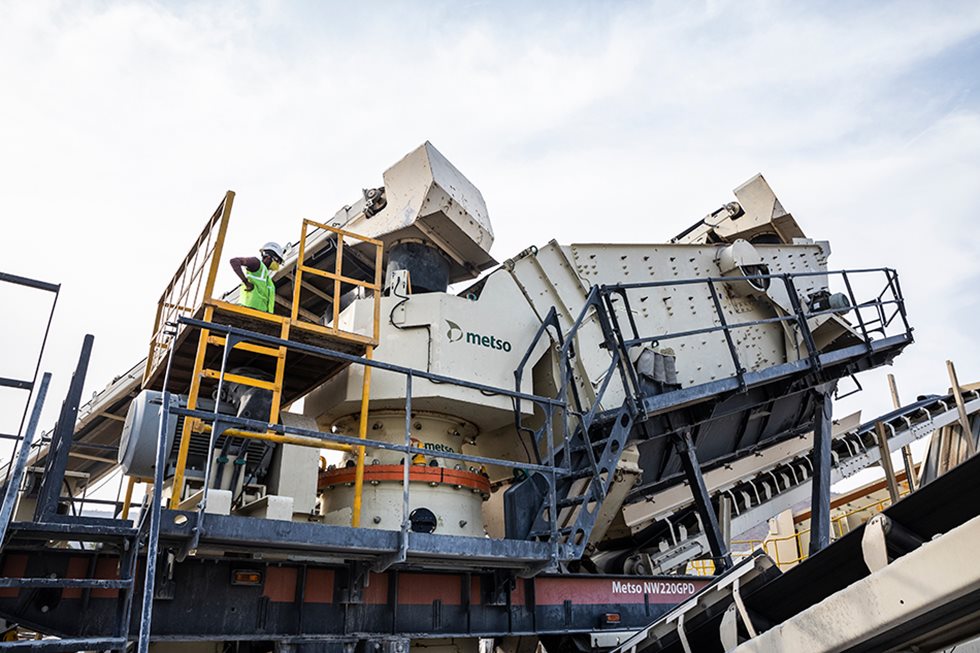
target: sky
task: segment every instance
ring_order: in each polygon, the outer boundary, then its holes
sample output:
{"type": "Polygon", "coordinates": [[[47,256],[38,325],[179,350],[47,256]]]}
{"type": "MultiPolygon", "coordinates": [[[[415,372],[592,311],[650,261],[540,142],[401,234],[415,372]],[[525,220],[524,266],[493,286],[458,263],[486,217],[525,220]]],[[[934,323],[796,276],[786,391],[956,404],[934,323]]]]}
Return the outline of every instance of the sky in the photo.
{"type": "MultiPolygon", "coordinates": [[[[662,242],[733,198],[731,190],[760,171],[809,237],[832,241],[832,268],[889,266],[898,269],[917,341],[892,367],[903,400],[947,390],[946,358],[954,360],[962,383],[980,380],[980,352],[973,334],[980,307],[980,233],[975,224],[980,194],[980,3],[960,3],[616,2],[593,3],[65,2],[0,0],[0,270],[63,284],[42,369],[55,375],[44,421],[51,426],[85,333],[96,335],[86,397],[144,357],[158,295],[227,188],[237,192],[226,253],[248,255],[265,240],[296,241],[301,218],[325,219],[381,181],[382,170],[428,139],[482,191],[494,226],[498,261],[554,238],[562,242],[662,242]]],[[[0,288],[0,376],[30,376],[46,307],[29,292],[0,288]]],[[[891,408],[883,370],[862,375],[863,392],[839,403],[838,415],[863,407],[867,418],[891,408]]],[[[0,432],[16,431],[22,397],[0,389],[0,432]]],[[[234,285],[228,269],[217,285],[234,285]]]]}

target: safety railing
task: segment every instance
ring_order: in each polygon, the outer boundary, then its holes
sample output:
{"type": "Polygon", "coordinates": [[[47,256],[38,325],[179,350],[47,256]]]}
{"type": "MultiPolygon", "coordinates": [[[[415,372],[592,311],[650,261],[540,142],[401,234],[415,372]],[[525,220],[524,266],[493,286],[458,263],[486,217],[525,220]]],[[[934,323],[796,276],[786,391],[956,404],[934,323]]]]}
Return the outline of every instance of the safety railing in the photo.
{"type": "MultiPolygon", "coordinates": [[[[1,481],[5,483],[10,476],[14,460],[18,458],[20,445],[24,437],[24,430],[32,400],[35,395],[40,369],[60,291],[60,285],[2,272],[0,272],[0,283],[25,288],[42,291],[51,295],[51,303],[47,315],[42,338],[36,354],[31,378],[16,378],[7,376],[8,370],[0,370],[0,390],[17,391],[26,393],[17,433],[0,433],[0,440],[8,440],[13,442],[10,453],[10,458],[5,465],[1,481]]],[[[13,347],[13,339],[6,344],[13,347]]],[[[39,441],[35,446],[41,446],[39,441]]]]}
{"type": "Polygon", "coordinates": [[[298,258],[296,263],[291,314],[293,322],[326,334],[339,335],[347,333],[339,327],[341,305],[340,298],[345,284],[371,292],[374,300],[374,309],[372,323],[372,345],[377,345],[379,336],[380,312],[380,299],[382,288],[382,276],[383,242],[304,218],[302,225],[301,235],[298,245],[298,258]],[[333,272],[306,265],[306,251],[309,227],[334,234],[336,245],[336,255],[333,272]],[[369,257],[374,267],[373,281],[365,281],[343,275],[344,249],[357,243],[363,243],[373,247],[373,256],[369,257]],[[302,318],[301,307],[302,294],[304,290],[329,300],[331,307],[329,326],[312,323],[302,318]],[[327,279],[333,292],[325,293],[303,280],[304,275],[327,279]]]}
{"type": "MultiPolygon", "coordinates": [[[[555,349],[558,360],[560,382],[556,397],[567,408],[564,418],[564,448],[571,445],[570,438],[577,432],[586,432],[601,410],[603,397],[618,372],[622,381],[626,383],[626,368],[621,364],[627,354],[610,336],[611,332],[607,310],[602,301],[602,287],[594,286],[590,291],[572,326],[563,334],[554,307],[548,314],[537,331],[515,371],[516,390],[522,386],[525,370],[533,352],[544,337],[548,337],[557,345],[555,349]],[[602,379],[592,401],[584,401],[575,378],[577,336],[587,321],[598,320],[605,341],[601,344],[610,352],[609,365],[596,376],[602,379]]],[[[536,432],[523,424],[521,405],[519,399],[514,402],[515,426],[519,432],[532,433],[536,432]]],[[[536,449],[537,460],[541,460],[540,452],[536,449]]]]}
{"type": "Polygon", "coordinates": [[[230,190],[206,223],[165,288],[158,302],[143,379],[145,384],[164,360],[171,345],[178,334],[175,329],[181,316],[192,316],[199,306],[212,296],[221,258],[231,210],[235,194],[230,190]]]}
{"type": "MultiPolygon", "coordinates": [[[[411,426],[413,383],[420,380],[475,390],[483,395],[497,395],[532,403],[544,414],[547,447],[546,460],[553,460],[552,425],[554,413],[566,407],[560,400],[431,373],[304,343],[215,323],[184,317],[179,320],[186,327],[214,332],[225,338],[263,347],[278,348],[363,367],[364,371],[378,370],[401,375],[405,378],[405,398],[406,430],[403,444],[367,438],[362,428],[358,436],[316,431],[221,413],[216,410],[201,410],[171,406],[168,415],[195,421],[200,425],[199,432],[211,434],[207,462],[213,458],[216,431],[220,431],[230,436],[257,439],[316,448],[358,452],[364,448],[401,452],[403,456],[403,486],[404,498],[402,527],[403,541],[408,531],[408,492],[410,477],[411,459],[418,454],[430,456],[432,451],[412,445],[411,426]]],[[[543,472],[550,479],[549,490],[554,502],[555,480],[568,473],[552,464],[539,464],[440,450],[439,457],[479,465],[491,465],[530,472],[543,472]]],[[[355,503],[352,525],[359,524],[359,500],[363,485],[363,477],[355,485],[355,503]]],[[[199,507],[206,505],[210,485],[206,468],[204,486],[199,507]]],[[[217,382],[222,383],[228,376],[223,372],[217,382]]],[[[170,405],[165,397],[164,405],[170,405]]]]}
{"type": "MultiPolygon", "coordinates": [[[[911,334],[897,273],[888,267],[863,269],[699,278],[596,286],[591,289],[578,316],[566,333],[561,334],[557,317],[550,314],[537,333],[516,373],[518,388],[529,356],[541,339],[550,333],[548,327],[553,327],[562,369],[559,397],[569,400],[569,419],[594,420],[610,381],[618,372],[627,396],[640,400],[640,380],[634,365],[629,362],[629,350],[644,345],[656,347],[665,342],[712,334],[722,334],[733,374],[743,388],[747,370],[735,340],[738,330],[770,324],[783,324],[795,329],[799,338],[797,355],[816,369],[820,368],[819,350],[810,322],[826,315],[844,319],[866,348],[871,349],[874,339],[911,334]],[[713,313],[706,321],[708,326],[686,330],[644,334],[636,320],[631,302],[631,294],[658,288],[678,288],[687,286],[707,287],[713,313]],[[719,288],[736,282],[753,282],[760,285],[782,284],[790,309],[767,318],[734,322],[725,308],[719,288]],[[574,379],[576,337],[589,320],[598,320],[604,339],[600,345],[610,353],[610,366],[598,377],[603,380],[592,403],[585,410],[574,379]],[[825,308],[815,293],[807,304],[800,296],[796,280],[822,277],[839,280],[848,304],[825,308]],[[872,298],[859,301],[860,283],[866,286],[875,278],[879,281],[866,294],[872,298]],[[619,324],[625,315],[626,325],[619,324]]],[[[522,429],[519,410],[514,410],[518,428],[522,429]]]]}
{"type": "Polygon", "coordinates": [[[40,451],[44,444],[43,437],[35,439],[35,435],[51,378],[51,373],[45,373],[38,383],[38,377],[60,291],[60,285],[7,273],[0,272],[0,283],[41,291],[51,295],[51,302],[40,344],[37,349],[31,378],[7,377],[7,370],[0,370],[0,389],[25,392],[26,396],[17,433],[0,433],[0,440],[12,441],[9,460],[3,466],[3,474],[0,478],[2,488],[2,499],[0,503],[0,551],[4,546],[7,528],[14,516],[14,511],[30,456],[40,451]]]}
{"type": "MultiPolygon", "coordinates": [[[[196,347],[185,347],[183,318],[199,317],[206,322],[219,321],[235,325],[255,325],[286,340],[299,336],[298,331],[306,332],[305,340],[321,338],[328,344],[335,344],[338,340],[361,350],[369,359],[378,343],[383,251],[383,242],[310,220],[303,220],[295,259],[284,261],[284,268],[292,267],[293,288],[291,298],[275,297],[280,310],[268,312],[234,304],[214,297],[214,287],[222,255],[234,194],[230,191],[208,220],[161,296],[158,306],[142,383],[158,387],[161,366],[169,353],[180,347],[182,368],[191,368],[187,396],[190,410],[197,407],[202,378],[218,380],[219,393],[225,381],[273,391],[270,421],[276,423],[283,398],[286,349],[259,346],[242,341],[233,342],[202,329],[196,347]],[[348,288],[363,288],[374,305],[370,334],[359,333],[356,324],[343,329],[340,323],[341,297],[348,288]],[[236,375],[225,370],[229,352],[235,348],[275,359],[274,380],[236,375]],[[372,249],[370,258],[358,252],[347,255],[365,262],[371,278],[366,280],[345,274],[344,254],[358,244],[372,249]],[[318,268],[307,259],[310,228],[316,232],[319,258],[324,253],[323,246],[332,244],[333,270],[318,268]],[[330,311],[320,316],[304,309],[302,303],[312,293],[315,300],[329,302],[330,311]],[[220,370],[207,368],[209,346],[224,347],[220,370]],[[316,286],[315,279],[326,280],[329,287],[325,289],[316,286]]],[[[193,420],[187,420],[181,431],[172,507],[176,507],[182,486],[193,420]]],[[[370,377],[366,374],[364,380],[365,402],[369,391],[370,377]]],[[[363,456],[359,455],[359,470],[363,471],[363,456]]],[[[360,276],[367,276],[364,269],[359,269],[360,276]]]]}
{"type": "Polygon", "coordinates": [[[201,317],[210,322],[217,312],[225,321],[231,315],[269,323],[286,335],[291,327],[372,347],[378,344],[382,282],[383,242],[310,220],[303,220],[295,261],[288,255],[283,267],[293,267],[293,292],[291,298],[276,297],[278,311],[264,312],[229,302],[215,296],[214,291],[235,194],[229,191],[207,222],[162,293],[158,304],[143,377],[144,386],[158,372],[168,352],[182,332],[180,317],[201,317]],[[359,333],[355,328],[343,329],[338,321],[342,295],[349,287],[362,288],[371,295],[374,303],[373,322],[370,335],[359,333]],[[334,239],[335,260],[331,270],[321,269],[310,264],[307,258],[311,227],[318,232],[317,239],[322,240],[324,231],[334,239]],[[344,253],[360,243],[374,249],[367,258],[373,270],[371,280],[362,280],[344,274],[344,253]],[[330,311],[325,315],[312,314],[301,306],[310,293],[329,303],[330,311]],[[330,283],[327,289],[318,288],[308,278],[325,279],[330,283]],[[206,312],[199,314],[202,305],[206,312]]]}
{"type": "MultiPolygon", "coordinates": [[[[737,330],[771,324],[781,324],[795,328],[798,335],[797,355],[815,370],[820,368],[820,348],[816,343],[810,321],[827,315],[854,321],[848,324],[870,351],[873,339],[911,334],[897,273],[889,268],[766,274],[643,282],[602,286],[599,292],[608,303],[611,320],[618,338],[623,331],[619,324],[620,316],[625,315],[631,336],[621,338],[618,344],[625,350],[642,345],[658,346],[663,342],[713,334],[722,334],[730,359],[732,374],[744,389],[746,372],[750,371],[744,363],[735,339],[737,330]],[[701,286],[707,287],[711,299],[712,313],[709,326],[647,335],[641,333],[631,305],[630,292],[672,287],[701,286]],[[750,282],[757,286],[769,287],[773,283],[781,284],[790,305],[779,309],[773,317],[743,321],[732,321],[723,304],[719,288],[737,282],[750,282]],[[822,288],[805,299],[800,297],[797,280],[823,277],[840,280],[847,303],[829,307],[829,288],[822,288]],[[857,279],[866,281],[868,276],[878,276],[882,285],[880,291],[876,289],[871,299],[859,300],[854,287],[857,279]],[[892,325],[900,319],[900,330],[892,325]]],[[[640,383],[635,370],[630,366],[630,380],[635,390],[640,383]]]]}
{"type": "Polygon", "coordinates": [[[567,478],[563,482],[562,493],[541,512],[532,526],[531,537],[542,537],[546,534],[561,550],[566,560],[577,559],[587,545],[596,517],[603,502],[615,468],[626,442],[635,412],[632,404],[628,401],[611,413],[622,421],[610,427],[593,428],[602,407],[602,400],[613,379],[620,377],[624,386],[627,382],[626,350],[616,342],[599,287],[593,287],[570,328],[564,334],[555,309],[551,309],[536,333],[515,371],[515,389],[521,389],[525,368],[541,340],[546,337],[555,343],[559,381],[556,397],[562,403],[562,444],[557,453],[552,447],[550,424],[532,430],[523,423],[520,399],[514,401],[515,426],[520,437],[530,434],[535,461],[542,462],[542,447],[547,445],[546,462],[563,468],[567,478]],[[578,336],[584,325],[591,320],[598,321],[603,340],[601,344],[610,354],[609,364],[596,378],[602,378],[592,397],[584,398],[576,379],[578,336]]]}

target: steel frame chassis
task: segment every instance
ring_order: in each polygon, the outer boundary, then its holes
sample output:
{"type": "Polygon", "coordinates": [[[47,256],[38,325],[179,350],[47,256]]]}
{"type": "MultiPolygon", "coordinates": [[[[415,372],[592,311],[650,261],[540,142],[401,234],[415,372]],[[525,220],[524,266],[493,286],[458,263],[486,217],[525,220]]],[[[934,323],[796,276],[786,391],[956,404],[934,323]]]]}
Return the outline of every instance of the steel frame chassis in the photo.
{"type": "MultiPolygon", "coordinates": [[[[244,517],[164,510],[160,501],[153,501],[140,528],[146,535],[146,564],[139,629],[139,651],[146,651],[151,634],[153,601],[170,592],[168,571],[190,551],[241,551],[322,556],[324,560],[348,560],[349,596],[355,599],[369,586],[370,575],[398,565],[469,570],[465,574],[485,574],[492,569],[498,596],[502,587],[512,583],[515,575],[533,576],[545,569],[555,569],[558,560],[582,554],[578,550],[561,547],[553,520],[548,541],[451,537],[410,532],[406,518],[400,532],[283,522],[272,522],[244,517]],[[165,583],[157,586],[157,575],[163,570],[165,583]]],[[[581,325],[590,306],[604,313],[603,327],[613,358],[612,367],[618,367],[626,388],[633,388],[622,408],[606,413],[597,412],[598,402],[585,413],[569,410],[567,374],[557,399],[463,381],[215,323],[181,317],[179,325],[224,334],[226,338],[301,351],[308,354],[403,374],[406,378],[406,409],[411,412],[411,382],[416,377],[510,396],[516,401],[529,401],[542,408],[546,423],[534,437],[547,443],[543,464],[523,464],[464,454],[448,454],[444,456],[474,463],[522,467],[548,478],[548,503],[555,515],[557,480],[573,473],[569,455],[557,462],[551,436],[552,413],[559,409],[567,419],[578,418],[586,451],[593,452],[589,443],[592,423],[603,424],[627,411],[630,423],[663,413],[681,412],[694,403],[743,389],[755,383],[771,383],[792,377],[810,376],[815,384],[828,382],[820,377],[830,363],[851,369],[862,359],[871,367],[878,358],[892,356],[912,339],[907,322],[904,334],[824,354],[815,352],[806,322],[808,315],[796,302],[794,314],[785,318],[799,324],[810,353],[806,358],[757,373],[746,372],[739,365],[729,330],[745,325],[721,323],[729,343],[737,373],[733,378],[651,397],[641,396],[637,375],[626,354],[629,347],[670,337],[624,339],[611,298],[643,284],[594,287],[578,321],[562,344],[562,359],[568,360],[575,330],[581,325]]],[[[426,452],[412,446],[310,431],[201,411],[174,408],[164,412],[163,433],[169,416],[191,417],[230,427],[294,436],[343,445],[383,448],[404,453],[406,463],[412,454],[426,452]]],[[[63,524],[65,540],[90,528],[89,536],[107,539],[127,535],[117,522],[104,526],[79,522],[63,524]]],[[[52,539],[49,524],[12,524],[19,542],[52,539]]],[[[155,496],[160,496],[167,453],[162,440],[157,452],[155,496]]],[[[896,313],[905,320],[904,304],[892,271],[884,270],[895,295],[896,313]]],[[[863,334],[869,333],[860,314],[860,307],[877,306],[883,330],[887,323],[881,299],[855,307],[863,334]]],[[[121,586],[89,580],[81,584],[91,589],[114,590],[121,586]]],[[[700,478],[700,466],[690,447],[689,477],[700,478]]],[[[695,497],[702,511],[714,511],[705,492],[695,497]]],[[[164,405],[170,407],[168,383],[172,349],[164,382],[164,405]]],[[[733,279],[690,280],[712,285],[733,279]]],[[[592,496],[601,502],[605,489],[598,486],[592,496]]],[[[794,275],[778,275],[791,289],[794,275]]],[[[565,451],[571,446],[571,431],[565,430],[565,451]]],[[[598,461],[590,455],[589,466],[595,475],[598,461]]],[[[716,557],[724,559],[725,551],[717,546],[716,557]]],[[[421,634],[411,629],[402,636],[421,634]]],[[[604,466],[616,462],[603,459],[604,466]]]]}

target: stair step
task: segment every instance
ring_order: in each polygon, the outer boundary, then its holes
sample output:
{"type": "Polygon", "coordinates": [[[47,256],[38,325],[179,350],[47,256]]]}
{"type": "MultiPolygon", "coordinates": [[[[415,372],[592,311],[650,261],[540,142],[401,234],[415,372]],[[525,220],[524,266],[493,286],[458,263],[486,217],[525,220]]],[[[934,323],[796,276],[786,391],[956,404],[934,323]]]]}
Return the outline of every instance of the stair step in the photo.
{"type": "Polygon", "coordinates": [[[126,638],[110,638],[89,638],[34,640],[30,640],[10,642],[4,642],[1,647],[6,651],[32,651],[46,653],[71,653],[88,650],[111,650],[121,649],[126,646],[127,642],[126,638]]]}
{"type": "MultiPolygon", "coordinates": [[[[544,537],[550,537],[551,533],[550,529],[546,530],[539,530],[533,531],[529,534],[529,538],[544,537]]],[[[558,537],[570,535],[573,529],[569,527],[568,527],[557,530],[558,537]]]]}
{"type": "Polygon", "coordinates": [[[0,588],[84,588],[117,589],[132,587],[132,579],[90,579],[62,578],[7,578],[0,578],[0,588]]]}
{"type": "Polygon", "coordinates": [[[124,537],[133,537],[137,535],[137,529],[130,527],[107,525],[51,522],[12,522],[9,528],[12,536],[19,537],[34,538],[50,534],[65,535],[70,535],[73,541],[90,541],[124,537]]]}
{"type": "Polygon", "coordinates": [[[585,495],[581,495],[575,497],[563,499],[556,503],[557,508],[560,509],[568,507],[577,505],[581,505],[585,501],[586,497],[585,495]]]}

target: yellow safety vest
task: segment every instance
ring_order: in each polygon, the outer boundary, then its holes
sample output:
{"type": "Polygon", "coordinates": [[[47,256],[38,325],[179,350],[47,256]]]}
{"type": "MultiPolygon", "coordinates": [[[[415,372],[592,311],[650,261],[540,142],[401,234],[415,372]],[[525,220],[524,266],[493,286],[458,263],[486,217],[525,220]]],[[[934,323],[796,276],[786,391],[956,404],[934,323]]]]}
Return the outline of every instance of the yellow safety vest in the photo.
{"type": "Polygon", "coordinates": [[[246,290],[244,283],[240,289],[240,301],[241,305],[264,312],[274,313],[276,289],[271,272],[260,259],[260,268],[254,272],[245,267],[244,274],[253,286],[253,291],[246,290]]]}

